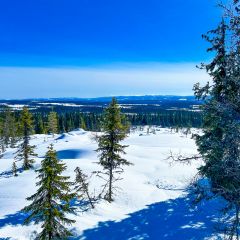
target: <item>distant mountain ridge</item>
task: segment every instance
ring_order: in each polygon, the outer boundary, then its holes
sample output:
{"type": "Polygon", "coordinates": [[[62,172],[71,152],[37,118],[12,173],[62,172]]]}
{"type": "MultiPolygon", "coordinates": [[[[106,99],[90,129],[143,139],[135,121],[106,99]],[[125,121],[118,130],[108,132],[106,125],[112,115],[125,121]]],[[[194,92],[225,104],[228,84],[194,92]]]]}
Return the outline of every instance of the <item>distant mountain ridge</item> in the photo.
{"type": "MultiPolygon", "coordinates": [[[[16,99],[0,99],[0,102],[10,102],[14,101],[25,102],[27,101],[32,102],[37,102],[41,101],[48,102],[57,102],[61,101],[66,102],[110,102],[113,96],[107,96],[108,97],[103,97],[83,98],[73,97],[53,98],[36,98],[16,99]]],[[[137,101],[185,101],[197,101],[195,97],[193,96],[189,96],[169,95],[141,95],[137,96],[114,96],[119,101],[132,101],[130,100],[137,101]]]]}
{"type": "MultiPolygon", "coordinates": [[[[0,111],[4,110],[7,106],[15,110],[21,110],[24,106],[28,106],[31,111],[43,112],[47,112],[53,109],[58,112],[63,112],[67,111],[72,112],[81,111],[79,112],[98,113],[102,113],[113,97],[107,96],[109,97],[85,98],[46,98],[36,99],[14,100],[0,100],[0,111]]],[[[128,113],[155,113],[168,110],[173,111],[181,110],[184,111],[199,111],[202,102],[197,100],[194,96],[157,95],[145,95],[143,96],[116,96],[119,104],[123,112],[128,113]]]]}

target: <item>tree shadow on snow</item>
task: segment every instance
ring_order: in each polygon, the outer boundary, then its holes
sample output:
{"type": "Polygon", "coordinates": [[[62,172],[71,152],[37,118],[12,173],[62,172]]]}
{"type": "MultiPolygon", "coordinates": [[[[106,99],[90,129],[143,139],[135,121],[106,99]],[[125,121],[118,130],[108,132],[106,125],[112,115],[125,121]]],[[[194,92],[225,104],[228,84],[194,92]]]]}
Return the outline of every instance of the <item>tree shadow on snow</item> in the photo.
{"type": "MultiPolygon", "coordinates": [[[[147,206],[145,209],[129,214],[127,218],[120,221],[112,221],[100,222],[96,228],[85,230],[81,236],[71,238],[71,240],[163,240],[201,240],[213,236],[217,222],[220,216],[219,210],[223,208],[223,204],[219,199],[217,200],[206,201],[194,208],[192,208],[192,200],[188,197],[182,197],[164,202],[155,203],[147,206]]],[[[0,219],[0,229],[5,226],[22,224],[28,215],[21,212],[16,212],[18,213],[6,215],[4,218],[0,219]]],[[[71,206],[82,207],[82,204],[75,200],[71,204],[71,206]]]]}
{"type": "Polygon", "coordinates": [[[73,238],[71,239],[80,240],[163,240],[201,240],[214,235],[215,228],[220,215],[219,212],[223,205],[219,200],[206,201],[196,207],[193,208],[192,201],[188,196],[164,202],[155,203],[150,205],[145,209],[129,214],[129,217],[118,222],[114,221],[100,222],[96,228],[85,230],[81,236],[73,238]]]}
{"type": "MultiPolygon", "coordinates": [[[[13,171],[12,170],[8,170],[8,171],[1,172],[0,174],[0,178],[6,178],[15,177],[13,175],[13,171]]],[[[23,168],[18,168],[17,170],[17,174],[19,174],[23,172],[24,171],[23,168]]]]}
{"type": "Polygon", "coordinates": [[[67,149],[65,150],[61,150],[57,152],[57,157],[60,159],[78,159],[83,157],[89,153],[90,152],[86,150],[72,149],[67,149]]]}
{"type": "Polygon", "coordinates": [[[5,226],[8,225],[12,225],[14,226],[19,224],[23,224],[24,220],[28,217],[28,214],[24,213],[19,211],[20,212],[14,213],[16,214],[11,214],[7,215],[0,219],[0,229],[5,226]]]}
{"type": "MultiPolygon", "coordinates": [[[[91,209],[91,206],[89,201],[85,200],[78,200],[77,198],[73,198],[75,199],[72,199],[70,203],[71,207],[74,207],[75,208],[77,213],[81,213],[86,212],[91,209]]],[[[92,199],[92,203],[93,201],[94,205],[97,201],[98,200],[92,199]]]]}
{"type": "MultiPolygon", "coordinates": [[[[7,225],[10,225],[15,226],[20,224],[21,225],[23,224],[25,219],[29,216],[29,214],[21,211],[19,211],[14,214],[10,214],[6,215],[2,218],[0,218],[0,230],[7,225]]],[[[76,198],[70,202],[70,204],[71,206],[76,208],[79,211],[77,212],[82,212],[87,211],[90,209],[89,202],[85,201],[80,201],[76,198]]],[[[1,237],[0,239],[1,240],[1,237]]]]}

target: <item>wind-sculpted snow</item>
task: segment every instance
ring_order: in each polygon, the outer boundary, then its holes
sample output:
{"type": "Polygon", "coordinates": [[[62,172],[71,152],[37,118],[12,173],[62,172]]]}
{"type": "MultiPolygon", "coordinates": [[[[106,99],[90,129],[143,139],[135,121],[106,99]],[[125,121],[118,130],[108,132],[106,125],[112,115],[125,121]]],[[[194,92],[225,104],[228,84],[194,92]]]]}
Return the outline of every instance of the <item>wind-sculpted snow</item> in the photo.
{"type": "MultiPolygon", "coordinates": [[[[126,157],[133,165],[125,167],[125,171],[122,175],[123,179],[117,183],[119,188],[114,202],[110,204],[103,200],[96,201],[96,209],[86,211],[81,207],[85,204],[77,201],[72,203],[78,210],[78,214],[70,217],[76,220],[75,224],[69,227],[74,233],[73,239],[100,240],[153,240],[170,239],[175,240],[208,239],[212,236],[219,206],[216,202],[208,202],[197,208],[191,208],[191,194],[186,190],[190,182],[197,172],[197,167],[202,163],[197,161],[189,165],[176,164],[170,165],[166,159],[170,151],[187,155],[196,153],[196,147],[190,135],[187,136],[181,133],[174,133],[167,129],[157,129],[154,133],[147,134],[147,127],[144,131],[135,130],[123,143],[130,146],[126,149],[126,157]]],[[[40,225],[21,226],[26,216],[20,210],[29,203],[25,199],[35,192],[36,174],[34,170],[20,171],[18,177],[12,177],[11,170],[15,149],[8,149],[0,161],[0,239],[11,239],[28,240],[34,237],[34,231],[40,231],[40,225]]],[[[78,130],[62,135],[33,135],[30,143],[37,146],[38,157],[33,168],[38,169],[41,161],[45,154],[48,146],[52,143],[58,154],[58,157],[66,163],[67,169],[64,174],[71,177],[73,181],[75,177],[74,169],[78,166],[89,176],[90,192],[96,196],[101,192],[103,181],[91,173],[100,169],[97,160],[97,154],[94,150],[98,147],[94,139],[95,133],[78,130]]],[[[18,161],[16,166],[20,168],[22,163],[18,161]]]]}

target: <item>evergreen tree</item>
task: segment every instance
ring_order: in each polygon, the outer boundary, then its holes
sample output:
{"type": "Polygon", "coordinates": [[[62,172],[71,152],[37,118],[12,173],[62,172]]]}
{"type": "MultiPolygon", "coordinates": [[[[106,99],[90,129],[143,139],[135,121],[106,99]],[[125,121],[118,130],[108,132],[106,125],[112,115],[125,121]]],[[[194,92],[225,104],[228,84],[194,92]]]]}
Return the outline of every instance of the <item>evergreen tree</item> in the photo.
{"type": "Polygon", "coordinates": [[[12,172],[14,177],[15,175],[15,177],[18,176],[17,172],[17,168],[16,163],[14,160],[12,167],[12,172]]]}
{"type": "Polygon", "coordinates": [[[78,166],[75,170],[76,175],[75,182],[75,189],[77,193],[77,195],[81,200],[85,200],[86,201],[90,204],[92,208],[94,208],[93,199],[90,195],[89,190],[89,183],[87,181],[87,175],[83,173],[81,169],[78,166]]]}
{"type": "Polygon", "coordinates": [[[38,134],[45,134],[46,132],[44,124],[43,118],[40,114],[36,119],[36,123],[35,132],[38,134]]]}
{"type": "Polygon", "coordinates": [[[8,107],[4,112],[3,114],[4,114],[2,125],[2,139],[5,146],[8,147],[10,144],[10,147],[14,147],[17,141],[17,125],[14,114],[13,113],[8,107]]]}
{"type": "Polygon", "coordinates": [[[62,163],[57,159],[57,155],[55,150],[53,149],[53,145],[51,145],[44,159],[41,163],[41,168],[37,171],[39,180],[36,185],[39,187],[36,193],[26,199],[33,202],[22,210],[25,212],[30,213],[29,217],[25,221],[25,225],[32,221],[36,222],[34,224],[42,223],[42,230],[38,235],[37,239],[42,240],[48,240],[65,239],[72,235],[66,228],[64,225],[76,222],[67,218],[65,214],[74,213],[74,208],[70,206],[70,201],[75,195],[70,193],[70,187],[72,183],[68,181],[70,177],[62,176],[62,172],[66,170],[66,165],[62,163]]]}
{"type": "Polygon", "coordinates": [[[206,65],[202,65],[212,79],[212,84],[201,87],[197,83],[194,88],[197,97],[205,101],[203,108],[203,134],[195,136],[199,152],[205,164],[199,169],[200,175],[210,180],[210,189],[214,196],[221,196],[228,202],[227,211],[235,210],[235,217],[230,228],[225,231],[230,239],[239,239],[239,229],[240,223],[239,219],[240,199],[240,128],[239,124],[240,114],[240,53],[239,49],[240,41],[234,41],[234,39],[239,38],[239,5],[238,1],[234,1],[233,6],[234,12],[232,12],[226,20],[222,20],[218,28],[209,32],[204,38],[212,45],[207,51],[215,52],[215,56],[211,63],[206,65]],[[231,25],[237,17],[238,21],[238,30],[236,33],[235,25],[231,25]],[[230,43],[229,39],[232,39],[230,43]]]}
{"type": "Polygon", "coordinates": [[[48,129],[49,133],[51,133],[54,137],[54,134],[58,133],[58,120],[57,113],[52,111],[52,112],[49,113],[48,118],[48,129]]]}
{"type": "Polygon", "coordinates": [[[84,130],[88,129],[86,128],[86,124],[83,117],[81,115],[80,120],[80,128],[84,130]]]}
{"type": "Polygon", "coordinates": [[[102,127],[103,133],[101,136],[97,137],[98,145],[98,149],[95,151],[99,152],[99,163],[105,171],[104,173],[107,177],[106,182],[107,180],[106,186],[108,190],[105,196],[105,199],[110,202],[114,201],[113,200],[113,192],[114,188],[113,183],[118,180],[114,175],[122,171],[122,167],[126,165],[130,165],[130,163],[125,159],[121,157],[125,153],[124,149],[128,146],[121,145],[120,142],[126,138],[127,134],[128,126],[121,123],[124,121],[124,116],[121,114],[120,109],[115,98],[113,98],[111,103],[105,111],[102,127]]]}
{"type": "Polygon", "coordinates": [[[30,136],[33,131],[33,124],[32,115],[29,111],[27,107],[24,107],[21,113],[20,120],[20,128],[23,135],[23,141],[20,145],[15,158],[21,160],[23,160],[23,169],[26,170],[32,168],[34,161],[34,159],[32,159],[32,157],[36,157],[38,155],[34,153],[35,146],[31,146],[30,143],[30,136]]]}
{"type": "Polygon", "coordinates": [[[59,117],[59,127],[61,131],[62,132],[66,132],[66,128],[65,117],[62,113],[59,117]]]}

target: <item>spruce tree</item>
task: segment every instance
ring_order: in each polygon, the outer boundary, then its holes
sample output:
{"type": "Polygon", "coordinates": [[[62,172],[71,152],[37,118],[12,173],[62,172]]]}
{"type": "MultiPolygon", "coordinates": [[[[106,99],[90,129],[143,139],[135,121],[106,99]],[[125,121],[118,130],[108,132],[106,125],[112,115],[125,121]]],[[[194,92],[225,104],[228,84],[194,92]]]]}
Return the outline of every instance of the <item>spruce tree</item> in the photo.
{"type": "Polygon", "coordinates": [[[2,124],[2,139],[6,147],[11,146],[9,147],[14,147],[17,141],[17,125],[15,117],[13,112],[8,108],[4,111],[3,115],[4,115],[2,124]]]}
{"type": "Polygon", "coordinates": [[[221,196],[227,201],[226,214],[233,210],[235,211],[235,216],[226,232],[228,239],[239,239],[240,215],[239,217],[240,209],[240,128],[239,124],[240,114],[240,67],[239,16],[239,2],[234,0],[233,7],[234,11],[229,15],[224,15],[228,17],[220,23],[217,29],[210,31],[204,38],[212,45],[207,51],[215,52],[215,56],[211,63],[202,66],[212,78],[212,83],[202,87],[197,83],[194,88],[196,97],[204,101],[203,109],[203,134],[195,136],[199,152],[205,164],[199,170],[200,175],[208,179],[210,183],[210,189],[215,197],[221,196]],[[237,24],[238,28],[237,32],[234,23],[234,19],[238,19],[237,24]]]}
{"type": "Polygon", "coordinates": [[[86,130],[87,129],[86,124],[83,117],[81,115],[80,120],[80,128],[84,130],[86,130]]]}
{"type": "Polygon", "coordinates": [[[77,195],[81,200],[85,200],[86,201],[91,205],[91,208],[94,208],[93,199],[90,195],[89,190],[89,183],[87,181],[87,175],[83,173],[81,169],[78,166],[75,170],[76,175],[75,182],[75,188],[77,195]]]}
{"type": "Polygon", "coordinates": [[[37,115],[36,121],[35,132],[38,134],[46,134],[45,126],[43,125],[45,125],[43,119],[43,118],[40,114],[38,117],[37,115]]]}
{"type": "Polygon", "coordinates": [[[112,101],[105,111],[102,124],[102,128],[103,134],[97,137],[98,145],[98,149],[96,150],[99,154],[99,164],[103,167],[104,171],[103,173],[107,176],[106,183],[107,192],[104,198],[109,202],[113,202],[113,192],[114,188],[113,184],[119,179],[115,177],[115,174],[121,173],[123,171],[122,167],[126,165],[130,165],[130,162],[123,158],[122,155],[125,153],[124,148],[128,147],[119,143],[127,137],[128,126],[122,124],[124,120],[124,115],[121,114],[120,109],[115,98],[113,98],[112,101]]]}
{"type": "Polygon", "coordinates": [[[48,129],[49,133],[51,133],[54,137],[54,134],[58,133],[58,118],[57,113],[52,111],[52,112],[49,113],[48,118],[48,129]]]}
{"type": "Polygon", "coordinates": [[[40,240],[48,240],[65,239],[72,235],[69,231],[65,226],[76,222],[67,218],[65,214],[74,213],[75,209],[70,206],[70,201],[74,198],[74,194],[70,193],[71,190],[70,187],[73,183],[69,182],[69,177],[62,176],[62,172],[66,170],[66,165],[58,160],[56,152],[53,148],[52,144],[41,163],[41,168],[37,171],[39,180],[36,184],[38,187],[37,192],[30,197],[27,198],[28,201],[32,201],[33,202],[22,210],[30,214],[26,219],[24,223],[27,224],[32,221],[36,224],[41,223],[42,231],[38,234],[37,239],[40,240]]]}
{"type": "Polygon", "coordinates": [[[24,107],[21,113],[20,120],[20,126],[21,132],[23,136],[22,138],[23,140],[21,144],[20,143],[19,148],[16,154],[16,159],[23,160],[23,169],[26,170],[27,170],[33,167],[34,159],[31,157],[35,157],[38,155],[34,153],[35,146],[31,146],[30,143],[30,136],[33,132],[33,122],[32,115],[29,111],[27,107],[24,107]]]}

